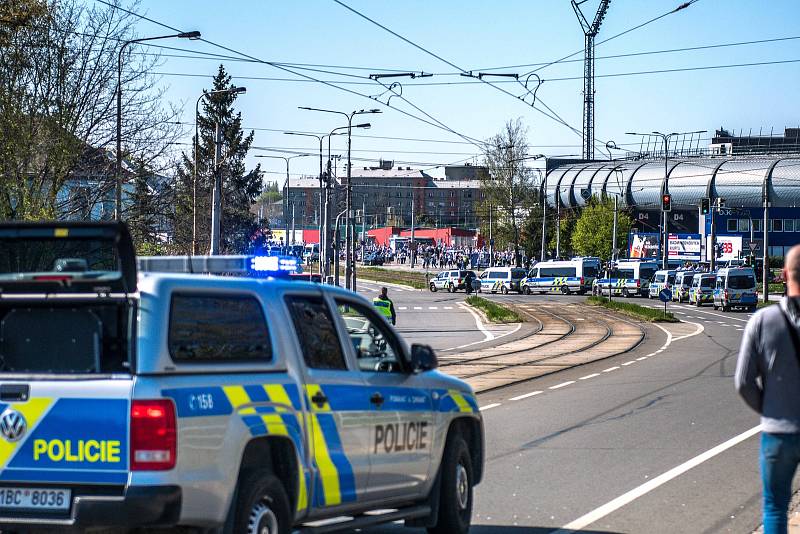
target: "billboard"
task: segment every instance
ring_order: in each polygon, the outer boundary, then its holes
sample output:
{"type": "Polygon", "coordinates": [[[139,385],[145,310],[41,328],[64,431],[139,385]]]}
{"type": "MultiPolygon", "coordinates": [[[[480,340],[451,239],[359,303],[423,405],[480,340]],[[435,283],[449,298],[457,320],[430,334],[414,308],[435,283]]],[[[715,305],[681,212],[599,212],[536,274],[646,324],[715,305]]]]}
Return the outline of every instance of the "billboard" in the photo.
{"type": "MultiPolygon", "coordinates": [[[[743,253],[743,240],[742,236],[734,236],[720,235],[716,237],[717,246],[720,252],[716,257],[717,260],[727,261],[728,260],[739,259],[743,253]]],[[[712,249],[710,236],[707,236],[706,249],[706,259],[711,260],[711,251],[712,249]]]]}
{"type": "Polygon", "coordinates": [[[700,234],[669,234],[668,245],[668,254],[669,258],[697,261],[701,261],[701,245],[702,239],[700,234]]]}
{"type": "Polygon", "coordinates": [[[629,258],[657,258],[659,251],[659,235],[656,233],[632,233],[629,237],[629,258]]]}

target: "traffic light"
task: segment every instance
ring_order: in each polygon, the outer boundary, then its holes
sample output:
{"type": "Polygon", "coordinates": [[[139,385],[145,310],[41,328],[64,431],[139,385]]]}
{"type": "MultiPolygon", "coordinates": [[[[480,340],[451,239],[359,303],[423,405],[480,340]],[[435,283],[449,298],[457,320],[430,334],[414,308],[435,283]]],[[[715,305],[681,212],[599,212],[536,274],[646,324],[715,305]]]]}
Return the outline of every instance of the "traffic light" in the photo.
{"type": "Polygon", "coordinates": [[[666,193],[662,195],[662,211],[666,212],[670,212],[671,210],[671,194],[666,193]]]}
{"type": "Polygon", "coordinates": [[[710,198],[706,197],[705,197],[701,199],[700,211],[701,215],[708,215],[710,212],[710,198]]]}

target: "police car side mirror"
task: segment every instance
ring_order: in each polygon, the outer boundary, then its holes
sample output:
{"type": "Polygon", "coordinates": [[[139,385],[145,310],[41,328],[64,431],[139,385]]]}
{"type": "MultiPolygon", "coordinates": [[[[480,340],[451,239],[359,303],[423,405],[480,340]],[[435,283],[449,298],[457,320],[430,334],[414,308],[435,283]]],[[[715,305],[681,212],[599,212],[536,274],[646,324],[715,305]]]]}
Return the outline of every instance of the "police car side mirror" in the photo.
{"type": "Polygon", "coordinates": [[[436,369],[438,366],[438,360],[433,350],[429,345],[417,344],[412,344],[411,351],[410,360],[412,371],[416,373],[436,369]]]}

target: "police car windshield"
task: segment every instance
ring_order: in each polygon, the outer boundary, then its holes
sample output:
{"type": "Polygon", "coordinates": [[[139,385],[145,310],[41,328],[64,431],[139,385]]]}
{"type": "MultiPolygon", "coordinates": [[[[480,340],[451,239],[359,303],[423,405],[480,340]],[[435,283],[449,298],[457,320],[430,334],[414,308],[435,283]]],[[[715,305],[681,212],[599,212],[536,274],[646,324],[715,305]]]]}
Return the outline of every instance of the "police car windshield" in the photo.
{"type": "Polygon", "coordinates": [[[612,278],[629,279],[634,279],[634,269],[617,269],[612,274],[612,278]]]}
{"type": "Polygon", "coordinates": [[[700,286],[704,288],[713,288],[715,284],[715,279],[710,277],[706,278],[702,278],[700,282],[700,286]]]}

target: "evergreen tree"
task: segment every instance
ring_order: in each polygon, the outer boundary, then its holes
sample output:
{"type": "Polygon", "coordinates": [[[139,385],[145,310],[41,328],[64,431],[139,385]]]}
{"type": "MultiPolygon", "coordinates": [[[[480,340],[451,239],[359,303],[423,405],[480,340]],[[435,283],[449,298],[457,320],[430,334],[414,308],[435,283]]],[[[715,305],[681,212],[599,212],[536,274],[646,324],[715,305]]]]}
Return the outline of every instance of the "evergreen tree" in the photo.
{"type": "MultiPolygon", "coordinates": [[[[209,94],[202,101],[202,112],[198,117],[199,141],[196,162],[193,152],[184,153],[175,186],[174,243],[178,252],[192,253],[193,201],[193,172],[197,165],[196,204],[197,216],[196,254],[207,254],[210,248],[212,194],[214,179],[214,141],[216,124],[220,124],[222,162],[220,169],[222,183],[221,254],[241,254],[252,250],[254,237],[259,233],[260,223],[250,209],[262,191],[260,166],[247,172],[244,160],[253,140],[253,131],[245,137],[242,127],[241,113],[234,113],[235,93],[209,94]]],[[[218,91],[232,88],[231,78],[221,64],[210,91],[218,91]]]]}

